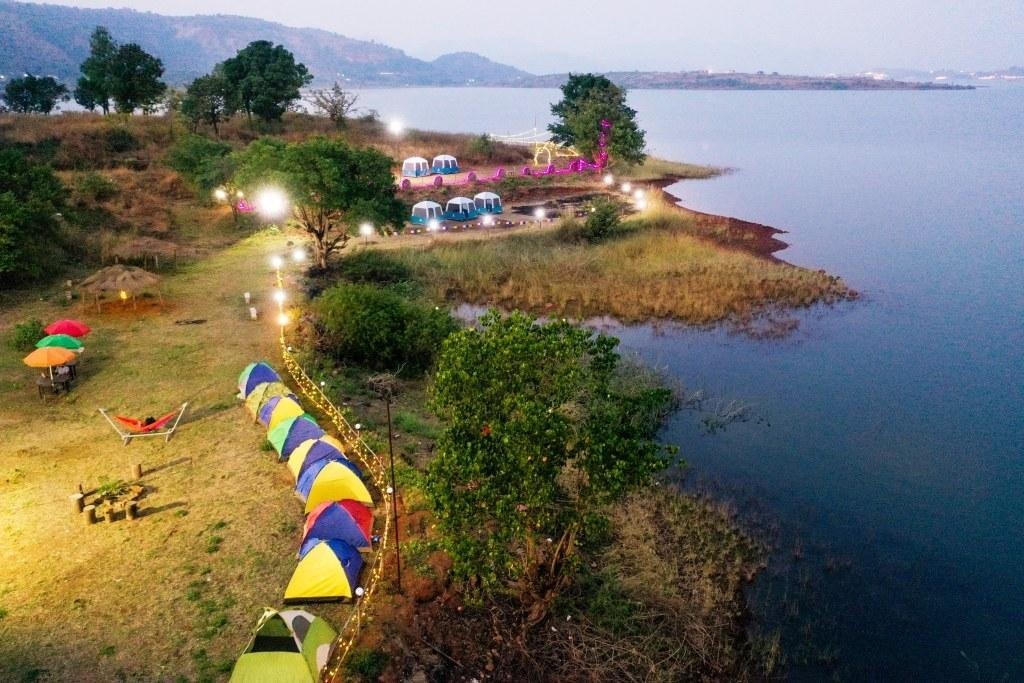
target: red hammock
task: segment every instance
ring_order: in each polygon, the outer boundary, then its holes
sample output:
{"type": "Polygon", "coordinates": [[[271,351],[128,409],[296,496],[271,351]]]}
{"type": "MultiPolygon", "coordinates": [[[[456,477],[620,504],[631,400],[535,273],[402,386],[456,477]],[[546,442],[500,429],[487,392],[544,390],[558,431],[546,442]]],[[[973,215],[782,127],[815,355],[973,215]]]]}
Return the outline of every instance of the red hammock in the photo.
{"type": "Polygon", "coordinates": [[[146,425],[145,421],[133,418],[116,415],[113,417],[126,428],[133,433],[140,434],[153,432],[158,430],[179,415],[179,410],[174,410],[150,423],[146,425]]]}
{"type": "Polygon", "coordinates": [[[98,410],[118,434],[126,447],[132,438],[150,436],[164,436],[166,441],[170,440],[176,429],[189,403],[185,402],[179,408],[147,424],[145,420],[117,415],[110,415],[102,407],[98,410]]]}

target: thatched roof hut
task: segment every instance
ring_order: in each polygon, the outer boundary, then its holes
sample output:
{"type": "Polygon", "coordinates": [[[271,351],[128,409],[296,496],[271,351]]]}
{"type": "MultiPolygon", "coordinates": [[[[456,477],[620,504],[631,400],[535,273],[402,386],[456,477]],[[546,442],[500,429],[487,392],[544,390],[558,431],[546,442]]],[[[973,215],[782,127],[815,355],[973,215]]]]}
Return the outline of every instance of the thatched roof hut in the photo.
{"type": "Polygon", "coordinates": [[[104,268],[82,281],[79,286],[80,290],[84,293],[94,297],[99,311],[101,301],[107,293],[115,293],[121,300],[126,301],[131,298],[135,307],[137,295],[141,293],[156,293],[162,303],[162,294],[159,289],[161,277],[137,267],[118,264],[104,268]]]}
{"type": "Polygon", "coordinates": [[[105,258],[114,260],[115,262],[128,261],[142,262],[144,267],[151,259],[155,267],[159,269],[160,261],[177,261],[178,258],[195,256],[195,248],[179,245],[170,241],[148,236],[127,237],[118,241],[104,250],[105,258]]]}

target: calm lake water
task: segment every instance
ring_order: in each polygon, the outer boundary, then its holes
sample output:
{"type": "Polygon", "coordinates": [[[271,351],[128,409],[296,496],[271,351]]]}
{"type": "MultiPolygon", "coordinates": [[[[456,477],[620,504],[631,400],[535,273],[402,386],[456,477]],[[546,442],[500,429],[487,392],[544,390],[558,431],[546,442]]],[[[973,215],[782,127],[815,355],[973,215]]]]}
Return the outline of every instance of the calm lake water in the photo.
{"type": "MultiPolygon", "coordinates": [[[[671,189],[688,207],[765,223],[789,231],[782,259],[838,274],[865,295],[862,302],[801,313],[799,331],[784,341],[755,341],[720,330],[656,329],[646,326],[612,328],[627,349],[712,397],[751,404],[751,419],[711,435],[701,426],[701,415],[687,410],[674,417],[663,435],[683,448],[691,485],[704,485],[778,523],[779,562],[752,593],[756,610],[772,624],[811,626],[814,639],[790,639],[789,649],[805,662],[792,668],[793,676],[812,678],[833,670],[850,679],[1024,680],[1024,88],[961,92],[632,92],[652,153],[668,158],[736,168],[734,173],[714,180],[682,182],[671,189]]],[[[366,90],[360,103],[419,128],[508,134],[547,124],[555,90],[366,90]]]]}

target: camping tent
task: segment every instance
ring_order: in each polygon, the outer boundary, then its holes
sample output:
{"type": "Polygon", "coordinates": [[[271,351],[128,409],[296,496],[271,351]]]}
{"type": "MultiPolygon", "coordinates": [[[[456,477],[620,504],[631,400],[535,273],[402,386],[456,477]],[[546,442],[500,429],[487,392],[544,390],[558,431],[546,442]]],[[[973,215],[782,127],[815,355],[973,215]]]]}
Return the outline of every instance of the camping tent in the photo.
{"type": "Polygon", "coordinates": [[[370,548],[372,539],[373,515],[372,511],[364,505],[354,500],[325,501],[310,512],[305,521],[302,540],[303,545],[311,539],[339,539],[356,548],[370,548]]]}
{"type": "Polygon", "coordinates": [[[460,169],[457,161],[454,156],[446,154],[435,156],[432,163],[432,169],[434,173],[445,174],[451,174],[458,173],[460,169]]]}
{"type": "Polygon", "coordinates": [[[315,462],[328,458],[346,458],[346,456],[335,440],[326,440],[327,435],[318,439],[312,439],[304,441],[289,454],[287,465],[293,476],[297,480],[305,470],[315,462]]]}
{"type": "Polygon", "coordinates": [[[450,220],[463,221],[470,220],[479,216],[474,200],[464,197],[455,197],[447,201],[445,209],[445,218],[450,220]]]}
{"type": "Polygon", "coordinates": [[[264,403],[259,412],[259,422],[265,426],[269,432],[273,430],[282,421],[288,418],[302,416],[305,412],[295,397],[273,397],[264,403]]]}
{"type": "Polygon", "coordinates": [[[335,539],[320,541],[307,547],[299,562],[285,591],[284,600],[288,602],[297,601],[332,600],[352,597],[358,584],[358,578],[363,562],[359,552],[343,541],[335,539]]]}
{"type": "Polygon", "coordinates": [[[266,382],[279,382],[282,378],[266,363],[261,361],[248,364],[239,376],[238,385],[241,398],[246,398],[249,394],[258,384],[266,382]]]}
{"type": "Polygon", "coordinates": [[[413,177],[418,177],[425,176],[430,174],[430,168],[426,159],[421,157],[414,156],[404,160],[402,166],[402,176],[413,177]]]}
{"type": "Polygon", "coordinates": [[[335,458],[318,461],[303,471],[296,484],[296,492],[305,502],[304,512],[309,513],[322,502],[350,499],[358,501],[367,505],[372,505],[372,498],[362,479],[362,474],[354,464],[344,459],[335,458]]]}
{"type": "Polygon", "coordinates": [[[503,210],[500,196],[492,192],[485,191],[479,193],[474,196],[474,202],[477,210],[481,213],[500,214],[503,210]]]}
{"type": "Polygon", "coordinates": [[[316,439],[324,435],[324,431],[318,426],[312,416],[305,414],[300,416],[288,418],[280,422],[268,434],[268,439],[278,453],[281,460],[285,460],[297,446],[307,439],[316,439]]]}
{"type": "Polygon", "coordinates": [[[442,206],[438,203],[431,201],[420,201],[412,207],[410,222],[414,224],[425,225],[431,220],[444,220],[444,212],[442,206]]]}
{"type": "Polygon", "coordinates": [[[260,409],[272,398],[276,396],[288,396],[292,398],[297,398],[286,385],[280,382],[262,382],[254,387],[245,399],[245,405],[247,409],[254,418],[258,419],[260,409]]]}
{"type": "Polygon", "coordinates": [[[230,683],[289,683],[293,682],[314,683],[320,679],[320,675],[328,660],[332,646],[337,634],[326,621],[302,610],[288,610],[280,612],[267,608],[258,622],[255,633],[234,668],[230,679],[230,683]]]}

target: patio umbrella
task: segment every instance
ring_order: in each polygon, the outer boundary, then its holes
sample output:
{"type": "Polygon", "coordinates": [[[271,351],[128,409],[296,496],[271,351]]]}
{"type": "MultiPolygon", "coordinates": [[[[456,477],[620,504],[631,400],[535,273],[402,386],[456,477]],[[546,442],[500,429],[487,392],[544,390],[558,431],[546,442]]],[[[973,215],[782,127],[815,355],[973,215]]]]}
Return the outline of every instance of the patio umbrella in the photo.
{"type": "Polygon", "coordinates": [[[53,375],[52,368],[69,362],[75,360],[75,354],[71,351],[67,349],[59,347],[44,347],[37,349],[25,357],[23,361],[27,366],[35,368],[48,368],[52,380],[53,375]]]}
{"type": "Polygon", "coordinates": [[[82,337],[88,334],[91,330],[89,326],[80,321],[72,319],[64,319],[53,322],[44,329],[50,335],[65,334],[74,337],[82,337]]]}
{"type": "Polygon", "coordinates": [[[83,348],[83,343],[74,337],[67,334],[51,334],[38,341],[35,345],[37,348],[54,347],[58,347],[73,350],[78,350],[83,348]]]}

